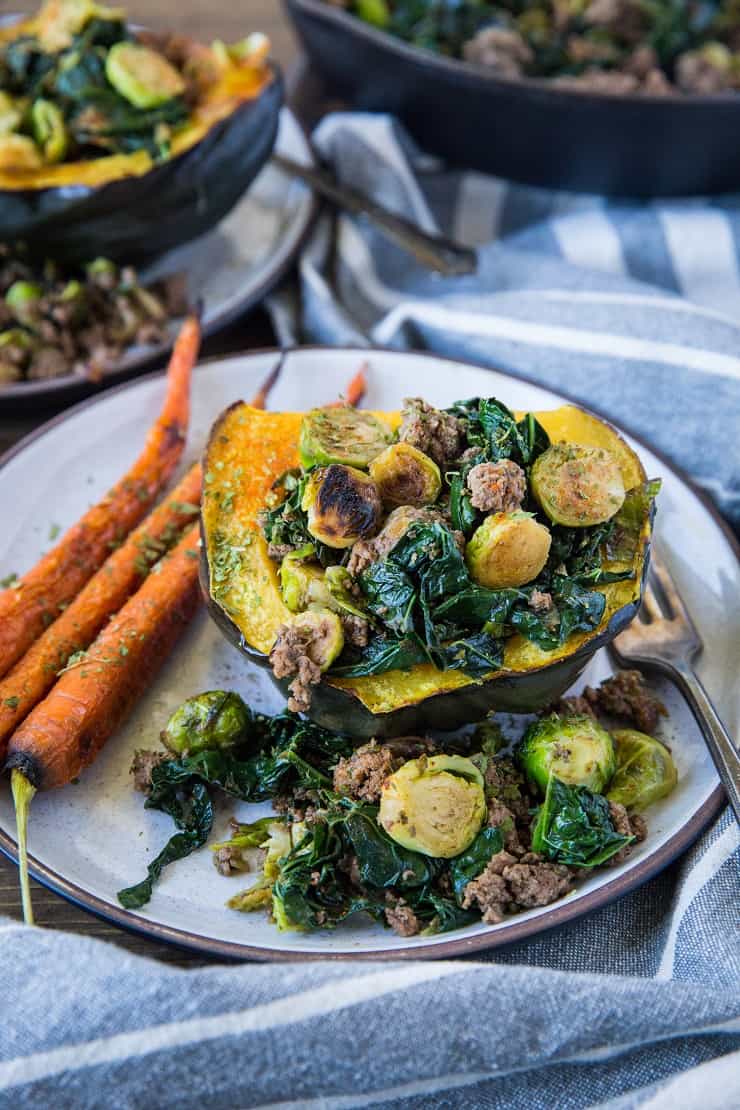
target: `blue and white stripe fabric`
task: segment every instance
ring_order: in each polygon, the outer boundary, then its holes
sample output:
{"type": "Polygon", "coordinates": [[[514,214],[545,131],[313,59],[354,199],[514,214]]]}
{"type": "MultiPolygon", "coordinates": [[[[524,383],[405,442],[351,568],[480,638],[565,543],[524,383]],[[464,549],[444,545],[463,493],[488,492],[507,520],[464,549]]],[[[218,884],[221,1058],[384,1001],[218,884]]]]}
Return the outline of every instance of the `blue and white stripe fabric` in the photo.
{"type": "Polygon", "coordinates": [[[429,963],[309,963],[279,966],[232,966],[183,971],[151,963],[94,940],[0,923],[2,991],[7,1013],[0,1027],[0,1107],[86,1110],[172,1107],[180,1110],[306,1107],[312,1110],[339,1110],[376,1105],[403,1110],[586,1108],[673,1110],[726,1110],[740,1105],[740,974],[737,927],[737,829],[727,814],[680,863],[631,897],[561,931],[497,952],[490,960],[429,963]]]}
{"type": "Polygon", "coordinates": [[[305,964],[277,966],[232,966],[183,971],[151,963],[94,940],[0,923],[2,989],[7,1011],[0,1028],[0,1107],[76,1110],[288,1108],[338,1110],[377,1105],[404,1110],[528,1110],[597,1107],[612,1110],[726,1110],[740,1105],[740,974],[737,927],[737,829],[727,814],[685,858],[636,894],[564,930],[500,951],[484,962],[305,964]]]}
{"type": "Polygon", "coordinates": [[[427,271],[367,225],[342,215],[333,229],[326,217],[301,259],[302,314],[298,334],[302,340],[335,343],[357,342],[430,350],[477,361],[524,376],[585,402],[645,439],[689,473],[736,526],[740,526],[740,198],[632,203],[517,186],[475,173],[449,173],[417,150],[390,117],[359,114],[331,114],[314,134],[315,145],[341,178],[430,230],[441,230],[478,249],[479,269],[474,276],[445,279],[427,271]]]}
{"type": "MultiPolygon", "coordinates": [[[[725,1110],[740,1106],[740,854],[736,824],[726,812],[686,855],[635,893],[567,927],[492,953],[478,962],[235,966],[180,971],[145,961],[99,942],[0,922],[0,986],[6,1012],[0,1027],[0,1107],[84,1110],[288,1107],[334,1110],[380,1105],[401,1110],[519,1110],[599,1108],[603,1110],[725,1110]]],[[[390,118],[338,114],[321,123],[315,142],[342,177],[430,228],[438,227],[479,248],[480,272],[471,278],[446,280],[430,275],[368,228],[346,218],[321,222],[300,264],[300,295],[274,299],[271,307],[283,339],[428,348],[501,367],[581,399],[646,438],[691,473],[737,527],[740,523],[740,353],[738,249],[740,242],[740,201],[628,204],[517,187],[473,174],[451,175],[418,153],[390,118]]]]}

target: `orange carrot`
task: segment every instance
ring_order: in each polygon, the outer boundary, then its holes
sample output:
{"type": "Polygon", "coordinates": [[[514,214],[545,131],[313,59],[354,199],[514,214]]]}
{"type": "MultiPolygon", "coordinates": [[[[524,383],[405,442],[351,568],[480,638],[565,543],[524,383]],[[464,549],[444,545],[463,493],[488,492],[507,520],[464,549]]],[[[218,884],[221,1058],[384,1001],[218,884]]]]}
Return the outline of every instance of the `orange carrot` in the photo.
{"type": "Polygon", "coordinates": [[[285,354],[283,353],[256,393],[250,403],[252,408],[265,409],[268,396],[270,392],[276,383],[284,364],[285,358],[285,354]]]}
{"type": "Polygon", "coordinates": [[[191,468],[177,487],[144,521],[109,558],[58,618],[29,649],[0,682],[0,758],[4,753],[7,741],[14,730],[54,685],[57,675],[71,657],[88,647],[112,615],[116,613],[141,584],[153,565],[197,514],[201,488],[201,468],[197,464],[191,468]]]}
{"type": "Polygon", "coordinates": [[[95,506],[67,531],[59,543],[13,586],[0,594],[0,678],[4,675],[59,614],[63,606],[74,598],[110,554],[111,550],[141,521],[172,474],[181,456],[189,420],[191,372],[196,360],[200,342],[200,326],[197,317],[191,316],[185,322],[176,343],[169,365],[167,393],[160,416],[150,431],[143,451],[126,476],[95,506]]]}
{"type": "Polygon", "coordinates": [[[367,389],[367,381],[366,372],[368,368],[368,363],[363,363],[348,385],[344,400],[347,405],[356,407],[360,404],[366,393],[367,389]]]}
{"type": "Polygon", "coordinates": [[[98,636],[87,652],[68,666],[45,699],[36,706],[10,739],[6,767],[21,774],[37,790],[66,785],[92,762],[109,737],[122,724],[167,657],[199,605],[198,558],[199,528],[194,524],[173,551],[152,572],[137,591],[98,636]]]}

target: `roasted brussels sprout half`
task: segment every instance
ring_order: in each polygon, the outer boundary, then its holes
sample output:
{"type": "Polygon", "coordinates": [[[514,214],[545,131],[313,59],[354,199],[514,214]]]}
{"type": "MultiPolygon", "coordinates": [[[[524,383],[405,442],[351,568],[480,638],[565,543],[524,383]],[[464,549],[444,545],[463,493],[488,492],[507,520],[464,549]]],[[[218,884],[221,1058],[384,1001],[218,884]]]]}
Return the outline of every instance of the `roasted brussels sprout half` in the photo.
{"type": "Polygon", "coordinates": [[[302,422],[299,439],[299,450],[302,466],[307,467],[320,464],[340,463],[363,469],[392,441],[393,434],[390,428],[371,413],[348,406],[339,405],[315,409],[305,415],[302,422]]]}
{"type": "Polygon", "coordinates": [[[585,527],[608,521],[621,507],[625,498],[625,490],[621,471],[615,456],[603,448],[560,443],[552,445],[540,455],[533,465],[530,477],[531,491],[543,511],[552,522],[569,527],[585,527]]]}
{"type": "Polygon", "coordinates": [[[568,786],[584,786],[594,793],[602,793],[614,774],[616,767],[615,747],[611,735],[588,715],[561,716],[552,714],[533,723],[526,731],[517,749],[517,757],[527,776],[545,792],[551,774],[568,786]]]}
{"type": "Polygon", "coordinates": [[[125,40],[111,47],[106,57],[106,77],[117,92],[137,108],[144,109],[155,108],[184,93],[186,85],[183,78],[164,56],[146,46],[125,40]]]}
{"type": "Polygon", "coordinates": [[[399,442],[388,447],[373,459],[369,467],[370,476],[377,484],[383,504],[393,506],[408,505],[418,507],[434,503],[439,495],[442,483],[439,467],[431,458],[410,444],[399,442]]]}
{"type": "Polygon", "coordinates": [[[388,834],[403,847],[437,858],[452,858],[468,848],[478,833],[486,817],[486,808],[483,778],[480,771],[470,759],[455,755],[440,755],[409,760],[383,783],[378,820],[388,834]]]}
{"type": "Polygon", "coordinates": [[[327,568],[324,574],[324,579],[333,603],[328,607],[368,620],[367,614],[361,604],[360,598],[356,597],[353,591],[355,588],[353,579],[345,567],[339,565],[335,565],[327,568]]]}
{"type": "Polygon", "coordinates": [[[317,540],[332,548],[348,548],[358,540],[372,537],[377,533],[382,511],[381,500],[375,483],[364,472],[349,466],[333,464],[314,470],[310,475],[303,494],[301,506],[308,515],[307,529],[317,540]]]}
{"type": "Polygon", "coordinates": [[[521,511],[498,513],[487,516],[473,534],[466,548],[466,560],[471,577],[480,585],[493,589],[521,586],[534,580],[546,565],[551,543],[551,535],[548,528],[536,521],[532,515],[521,511]]]}
{"type": "Polygon", "coordinates": [[[34,137],[43,154],[44,160],[48,163],[56,163],[62,161],[66,153],[68,145],[68,134],[63,115],[57,105],[48,100],[40,99],[34,102],[31,112],[31,121],[34,137]]]}
{"type": "Polygon", "coordinates": [[[633,729],[623,729],[612,732],[615,747],[617,768],[609,787],[607,798],[611,801],[622,804],[628,809],[639,810],[671,793],[677,782],[677,770],[669,750],[655,738],[633,729]]]}
{"type": "Polygon", "coordinates": [[[236,693],[217,690],[206,692],[188,699],[173,713],[161,735],[162,743],[176,755],[193,755],[204,750],[229,748],[244,739],[251,721],[251,715],[243,700],[236,693]]]}
{"type": "Polygon", "coordinates": [[[315,554],[315,547],[310,543],[290,553],[283,558],[279,572],[282,597],[285,604],[292,612],[299,612],[313,605],[324,607],[331,607],[331,595],[324,579],[324,573],[321,567],[310,561],[315,554]]]}
{"type": "Polygon", "coordinates": [[[305,653],[311,661],[319,667],[322,672],[328,669],[341,653],[344,646],[344,637],[342,625],[338,615],[329,609],[316,608],[294,614],[282,625],[278,638],[279,643],[281,633],[288,632],[293,629],[299,632],[304,643],[305,653]]]}

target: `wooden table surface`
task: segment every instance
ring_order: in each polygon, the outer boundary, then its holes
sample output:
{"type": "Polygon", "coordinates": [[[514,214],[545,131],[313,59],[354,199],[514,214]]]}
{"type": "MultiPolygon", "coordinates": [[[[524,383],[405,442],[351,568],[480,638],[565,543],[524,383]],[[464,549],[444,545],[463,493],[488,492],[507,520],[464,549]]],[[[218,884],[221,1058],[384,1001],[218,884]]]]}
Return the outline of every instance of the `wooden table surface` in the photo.
{"type": "MultiPolygon", "coordinates": [[[[286,70],[297,57],[296,41],[278,0],[239,0],[238,4],[225,0],[142,0],[123,0],[131,18],[154,28],[173,29],[205,41],[217,38],[235,41],[251,30],[261,30],[270,37],[275,57],[286,70]]],[[[98,937],[115,943],[131,951],[183,966],[195,966],[209,961],[173,947],[156,943],[118,929],[68,902],[34,882],[33,901],[37,924],[75,933],[98,937]]],[[[206,342],[204,356],[272,345],[274,338],[268,318],[260,309],[206,342]]],[[[0,855],[0,914],[22,919],[16,867],[0,855]]],[[[0,413],[0,454],[53,414],[47,411],[30,417],[3,420],[0,413]]],[[[0,13],[34,9],[36,5],[0,0],[0,13]]]]}

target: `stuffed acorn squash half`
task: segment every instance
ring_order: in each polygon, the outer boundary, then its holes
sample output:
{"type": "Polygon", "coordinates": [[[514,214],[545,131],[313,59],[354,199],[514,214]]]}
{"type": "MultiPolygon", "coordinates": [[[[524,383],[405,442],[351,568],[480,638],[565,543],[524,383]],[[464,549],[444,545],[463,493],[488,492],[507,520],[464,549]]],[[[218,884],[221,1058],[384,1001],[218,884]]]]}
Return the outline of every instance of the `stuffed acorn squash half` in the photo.
{"type": "Polygon", "coordinates": [[[430,727],[447,729],[483,718],[490,711],[533,712],[553,703],[574,681],[594,654],[636,615],[647,564],[656,482],[648,482],[638,457],[610,425],[571,405],[547,412],[515,414],[494,398],[476,398],[439,411],[420,399],[408,400],[402,413],[370,413],[339,404],[304,413],[268,413],[239,402],[224,412],[213,428],[205,458],[202,580],[211,613],[228,638],[249,657],[270,669],[293,707],[325,726],[362,738],[401,735],[430,727]]]}
{"type": "Polygon", "coordinates": [[[281,77],[268,61],[269,42],[261,35],[252,35],[233,47],[214,42],[209,48],[177,35],[156,35],[131,29],[122,9],[103,7],[92,0],[47,0],[36,16],[0,30],[0,241],[21,241],[45,256],[79,263],[97,255],[131,263],[154,256],[210,230],[231,209],[268,158],[274,144],[282,95],[281,77]]]}

